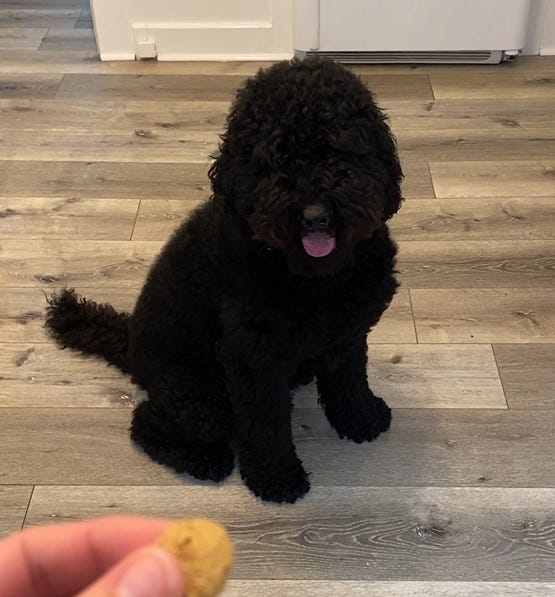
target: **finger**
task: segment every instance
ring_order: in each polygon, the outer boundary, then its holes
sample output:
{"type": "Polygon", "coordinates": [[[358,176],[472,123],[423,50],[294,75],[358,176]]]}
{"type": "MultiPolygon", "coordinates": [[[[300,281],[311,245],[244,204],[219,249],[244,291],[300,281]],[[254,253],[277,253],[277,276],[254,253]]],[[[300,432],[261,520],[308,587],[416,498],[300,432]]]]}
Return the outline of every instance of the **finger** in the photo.
{"type": "Polygon", "coordinates": [[[128,555],[124,560],[120,562],[92,585],[79,594],[78,597],[182,597],[184,581],[178,563],[172,555],[157,547],[147,547],[128,555]]]}
{"type": "Polygon", "coordinates": [[[167,520],[132,517],[113,517],[90,521],[32,528],[12,536],[0,544],[0,585],[2,589],[2,597],[19,597],[23,595],[31,597],[57,597],[75,593],[87,586],[117,562],[131,552],[154,541],[168,524],[167,520]]]}

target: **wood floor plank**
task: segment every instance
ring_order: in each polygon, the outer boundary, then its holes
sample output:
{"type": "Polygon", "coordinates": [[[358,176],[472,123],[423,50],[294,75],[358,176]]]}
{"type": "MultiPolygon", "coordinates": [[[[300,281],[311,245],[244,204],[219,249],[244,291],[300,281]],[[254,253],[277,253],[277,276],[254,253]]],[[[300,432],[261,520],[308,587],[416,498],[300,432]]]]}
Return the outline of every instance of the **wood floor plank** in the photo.
{"type": "MultiPolygon", "coordinates": [[[[83,28],[76,28],[72,29],[62,28],[50,28],[38,49],[40,51],[85,51],[96,52],[97,48],[93,29],[83,28]]],[[[77,25],[77,19],[73,25],[77,25]]]]}
{"type": "Polygon", "coordinates": [[[227,584],[222,597],[243,597],[247,595],[263,595],[267,597],[319,597],[327,593],[336,597],[400,597],[420,597],[424,595],[431,597],[533,597],[555,595],[555,583],[513,582],[462,582],[390,581],[366,581],[302,580],[298,581],[248,580],[230,580],[227,584]]]}
{"type": "Polygon", "coordinates": [[[135,388],[128,378],[99,359],[87,358],[69,351],[62,351],[51,341],[47,343],[0,343],[0,362],[2,373],[2,383],[0,387],[0,407],[49,407],[64,406],[70,408],[96,408],[120,406],[127,409],[134,405],[135,388]]]}
{"type": "Polygon", "coordinates": [[[133,233],[133,240],[164,240],[168,238],[184,219],[190,215],[192,211],[202,204],[202,201],[192,201],[176,199],[166,200],[158,200],[142,199],[140,205],[135,226],[133,233]]]}
{"type": "Polygon", "coordinates": [[[60,84],[62,77],[58,75],[10,75],[1,77],[0,84],[0,98],[53,98],[60,84]]]}
{"type": "Polygon", "coordinates": [[[73,28],[82,12],[80,8],[43,7],[23,8],[6,8],[3,3],[0,9],[0,28],[13,28],[17,27],[28,28],[40,27],[53,28],[73,28]]]}
{"type": "Polygon", "coordinates": [[[492,99],[503,98],[552,98],[555,93],[555,73],[525,73],[519,72],[509,73],[499,70],[495,72],[483,72],[468,73],[463,77],[455,72],[431,74],[430,79],[435,98],[440,99],[453,98],[476,99],[488,98],[492,99]]]}
{"type": "MultiPolygon", "coordinates": [[[[398,344],[369,344],[368,378],[370,386],[374,393],[385,398],[392,408],[455,408],[480,409],[507,408],[492,349],[489,345],[476,345],[470,346],[451,344],[446,346],[398,344]]],[[[295,405],[300,408],[313,408],[317,406],[317,393],[314,383],[299,389],[295,397],[295,405]]]]}
{"type": "Polygon", "coordinates": [[[14,532],[19,531],[23,523],[31,495],[32,490],[32,486],[24,486],[20,485],[16,486],[4,485],[0,485],[0,539],[14,532]]]}
{"type": "Polygon", "coordinates": [[[77,20],[75,25],[75,29],[93,29],[94,25],[90,8],[88,9],[84,9],[81,14],[77,20]]]}
{"type": "Polygon", "coordinates": [[[490,161],[478,161],[430,162],[430,168],[437,197],[451,198],[462,197],[516,197],[553,196],[555,185],[555,160],[490,161]]]}
{"type": "MultiPolygon", "coordinates": [[[[311,477],[312,487],[344,485],[406,486],[555,487],[555,437],[553,433],[555,410],[529,411],[525,417],[517,410],[453,409],[400,409],[394,411],[392,428],[373,443],[359,444],[339,439],[325,418],[322,409],[299,409],[294,412],[292,426],[298,453],[311,477]]],[[[0,435],[3,439],[0,477],[5,484],[175,485],[189,487],[200,484],[191,478],[177,475],[152,462],[132,445],[128,432],[131,414],[128,408],[1,408],[0,435]]],[[[242,483],[236,471],[225,484],[223,491],[242,483]]]]}
{"type": "MultiPolygon", "coordinates": [[[[101,131],[132,130],[136,128],[162,132],[200,130],[222,130],[230,102],[166,101],[127,99],[124,106],[118,100],[94,101],[81,98],[78,103],[61,99],[53,100],[27,100],[23,99],[0,101],[0,124],[4,129],[27,130],[42,130],[47,129],[101,131]]],[[[389,115],[392,128],[397,135],[406,136],[410,132],[409,140],[419,132],[427,134],[429,139],[441,139],[447,130],[458,131],[462,134],[468,130],[476,135],[479,128],[484,138],[488,132],[492,141],[498,139],[497,135],[517,134],[524,138],[529,130],[546,130],[545,121],[555,120],[555,108],[552,102],[546,99],[534,100],[506,100],[494,104],[489,100],[437,100],[423,101],[391,100],[382,106],[389,115]]],[[[19,64],[19,73],[25,69],[24,63],[12,57],[22,55],[28,56],[29,52],[0,52],[0,72],[5,72],[4,64],[19,64]]],[[[40,69],[42,63],[35,59],[35,70],[40,69]]],[[[91,52],[82,54],[92,63],[91,52]]],[[[159,63],[160,67],[176,63],[159,63]]],[[[65,58],[76,53],[64,53],[65,58]]],[[[61,65],[57,71],[64,71],[61,65]]],[[[106,65],[119,63],[101,63],[106,65]]]]}
{"type": "MultiPolygon", "coordinates": [[[[46,302],[46,296],[61,289],[50,287],[44,291],[37,283],[37,287],[17,288],[4,288],[0,305],[0,337],[3,343],[15,342],[20,343],[51,342],[43,327],[46,302]]],[[[119,310],[131,311],[139,292],[139,288],[103,288],[105,289],[79,287],[78,292],[83,296],[99,303],[108,302],[119,310]]],[[[50,403],[56,398],[56,392],[66,389],[68,384],[64,384],[60,387],[52,389],[48,399],[50,403]]],[[[104,370],[98,369],[99,379],[104,374],[104,370]]],[[[62,374],[62,368],[57,371],[62,374]]],[[[5,389],[6,394],[11,390],[5,389]]],[[[37,383],[36,378],[32,383],[37,383]]],[[[60,405],[65,406],[63,401],[60,405]]],[[[4,383],[8,383],[5,379],[4,383]]]]}
{"type": "MultiPolygon", "coordinates": [[[[0,51],[11,50],[23,50],[27,54],[31,53],[27,51],[37,50],[48,30],[47,28],[21,28],[14,27],[10,28],[0,28],[0,51]]],[[[14,71],[14,74],[20,75],[21,71],[14,71]]],[[[0,83],[0,90],[3,84],[0,83]]],[[[3,74],[2,79],[5,79],[3,74]]]]}
{"type": "Polygon", "coordinates": [[[128,75],[106,74],[101,75],[91,74],[66,74],[56,97],[65,98],[82,98],[113,99],[131,96],[137,99],[177,100],[230,101],[235,95],[237,88],[242,85],[245,80],[245,76],[227,75],[216,76],[210,75],[186,75],[178,77],[163,75],[128,75]]]}
{"type": "MultiPolygon", "coordinates": [[[[217,149],[220,138],[213,129],[207,131],[182,129],[163,125],[151,128],[129,128],[124,131],[108,131],[105,124],[98,130],[81,130],[67,129],[68,120],[64,130],[22,130],[11,125],[0,140],[7,159],[24,160],[43,160],[54,159],[62,161],[90,161],[94,160],[152,162],[208,162],[217,149]]],[[[418,130],[402,131],[398,135],[401,160],[413,158],[425,158],[434,160],[473,159],[480,157],[485,160],[499,158],[510,160],[525,158],[547,159],[555,153],[555,130],[526,130],[512,129],[493,138],[489,132],[475,131],[444,130],[435,134],[422,133],[418,130]]]]}
{"type": "MultiPolygon", "coordinates": [[[[244,82],[246,77],[241,75],[184,75],[180,76],[162,75],[124,75],[66,74],[57,95],[63,98],[80,97],[94,97],[102,99],[125,97],[130,95],[137,99],[151,99],[155,97],[162,100],[169,99],[230,101],[234,96],[236,91],[244,82]]],[[[416,99],[434,99],[426,75],[368,75],[361,78],[375,94],[380,102],[385,99],[397,99],[409,93],[416,99]]]]}
{"type": "Polygon", "coordinates": [[[409,294],[407,289],[400,289],[394,297],[389,307],[383,315],[378,324],[372,330],[368,338],[369,344],[390,343],[396,343],[405,344],[416,343],[416,336],[409,294]]]}
{"type": "Polygon", "coordinates": [[[219,136],[214,131],[183,131],[176,134],[155,133],[147,129],[137,129],[128,132],[114,133],[105,132],[43,131],[6,131],[0,138],[4,159],[24,161],[74,161],[83,162],[102,161],[125,162],[202,163],[206,164],[212,161],[209,156],[217,151],[219,136]]]}
{"type": "MultiPolygon", "coordinates": [[[[43,322],[45,302],[45,292],[51,293],[59,289],[50,287],[43,291],[42,287],[11,288],[5,292],[0,306],[0,336],[3,342],[47,342],[48,338],[43,328],[43,322]]],[[[400,290],[377,326],[373,329],[368,341],[372,343],[397,343],[408,344],[416,342],[409,296],[407,290],[400,290]]],[[[78,287],[78,293],[99,302],[108,302],[120,310],[131,311],[139,291],[140,283],[136,288],[103,288],[101,292],[96,288],[78,287]]]]}
{"type": "Polygon", "coordinates": [[[54,287],[63,285],[77,287],[123,287],[136,288],[142,285],[152,261],[159,251],[162,243],[158,242],[96,241],[84,241],[77,244],[73,241],[25,240],[0,240],[0,249],[3,257],[0,270],[5,286],[28,287],[54,287]]]}
{"type": "Polygon", "coordinates": [[[446,343],[452,342],[469,343],[555,343],[555,313],[553,309],[553,289],[465,289],[455,290],[443,289],[426,290],[422,289],[410,290],[419,342],[446,343]]]}
{"type": "Polygon", "coordinates": [[[411,157],[437,161],[470,160],[485,160],[550,159],[555,153],[555,129],[548,126],[523,128],[519,127],[510,127],[493,133],[489,130],[473,128],[468,125],[465,129],[446,129],[422,131],[417,129],[397,130],[397,139],[401,158],[411,157]]]}
{"type": "Polygon", "coordinates": [[[555,241],[454,241],[412,241],[406,240],[399,243],[399,252],[398,267],[401,283],[410,288],[552,288],[555,284],[555,278],[553,271],[555,264],[555,241]]]}
{"type": "Polygon", "coordinates": [[[400,75],[390,74],[364,74],[360,77],[366,85],[375,95],[377,101],[380,102],[390,99],[400,99],[408,96],[417,99],[433,99],[433,94],[429,80],[427,75],[419,75],[404,74],[400,75]]]}
{"type": "Polygon", "coordinates": [[[390,226],[396,240],[442,240],[446,241],[465,240],[555,240],[555,228],[552,224],[555,219],[555,197],[527,198],[485,198],[479,198],[422,200],[415,202],[407,201],[391,222],[390,226]]]}
{"type": "Polygon", "coordinates": [[[130,240],[139,203],[139,199],[99,199],[49,198],[35,197],[33,198],[0,198],[0,239],[36,239],[47,238],[51,239],[100,240],[130,240]]]}
{"type": "Polygon", "coordinates": [[[478,129],[492,133],[502,133],[508,129],[544,126],[555,119],[555,106],[549,98],[532,99],[534,98],[518,99],[511,98],[492,101],[488,99],[455,99],[419,101],[409,100],[390,100],[382,104],[382,107],[389,116],[393,131],[417,130],[426,131],[435,134],[447,129],[456,130],[478,129]]]}
{"type": "Polygon", "coordinates": [[[404,177],[402,184],[403,197],[407,199],[417,199],[434,197],[435,195],[431,177],[427,162],[416,160],[404,159],[402,166],[404,177]]]}
{"type": "Polygon", "coordinates": [[[328,487],[316,488],[303,500],[291,507],[263,503],[245,496],[242,488],[233,489],[136,487],[36,487],[28,514],[28,524],[47,523],[53,520],[81,518],[102,513],[128,511],[160,516],[205,516],[216,518],[226,525],[235,541],[237,554],[231,573],[231,579],[278,580],[312,579],[327,580],[413,580],[437,581],[448,578],[454,581],[554,581],[555,489],[443,488],[328,487]]]}
{"type": "Polygon", "coordinates": [[[493,347],[509,408],[516,409],[555,409],[555,377],[554,373],[555,357],[555,344],[497,344],[493,347]]]}
{"type": "Polygon", "coordinates": [[[206,164],[180,164],[150,163],[147,169],[143,163],[94,162],[74,162],[36,161],[30,162],[0,161],[0,196],[18,197],[95,198],[158,198],[203,199],[210,195],[206,164]]]}
{"type": "Polygon", "coordinates": [[[230,102],[224,102],[173,101],[127,100],[124,105],[119,101],[99,101],[82,100],[78,102],[66,100],[29,100],[21,98],[10,100],[0,100],[0,128],[5,131],[54,131],[98,133],[103,132],[118,132],[133,133],[138,130],[157,135],[163,133],[168,137],[200,130],[212,133],[206,139],[212,142],[223,129],[230,102]]]}
{"type": "MultiPolygon", "coordinates": [[[[554,241],[497,241],[489,243],[480,241],[443,243],[439,241],[404,241],[400,246],[398,269],[402,284],[407,288],[461,288],[551,288],[554,284],[552,271],[554,241]]],[[[6,286],[67,285],[82,287],[96,285],[103,287],[123,286],[136,288],[141,286],[150,263],[164,243],[157,241],[82,241],[77,245],[71,240],[0,240],[0,249],[4,252],[1,266],[6,286]]]]}

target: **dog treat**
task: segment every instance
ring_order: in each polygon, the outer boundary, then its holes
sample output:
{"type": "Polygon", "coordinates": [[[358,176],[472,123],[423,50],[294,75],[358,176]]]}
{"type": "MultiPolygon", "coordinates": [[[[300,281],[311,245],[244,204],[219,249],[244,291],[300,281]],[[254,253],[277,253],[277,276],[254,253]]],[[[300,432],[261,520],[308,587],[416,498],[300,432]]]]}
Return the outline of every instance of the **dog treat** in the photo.
{"type": "Polygon", "coordinates": [[[212,597],[220,593],[226,581],[233,557],[233,546],[226,530],[216,522],[198,518],[180,520],[170,525],[162,534],[156,544],[171,553],[179,560],[186,580],[186,597],[212,597]]]}

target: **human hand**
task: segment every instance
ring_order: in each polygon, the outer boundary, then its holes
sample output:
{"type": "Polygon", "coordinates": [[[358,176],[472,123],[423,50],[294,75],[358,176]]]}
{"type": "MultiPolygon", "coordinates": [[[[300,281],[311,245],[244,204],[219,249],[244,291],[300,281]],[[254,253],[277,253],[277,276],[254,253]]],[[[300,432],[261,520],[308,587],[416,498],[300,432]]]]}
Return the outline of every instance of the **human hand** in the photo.
{"type": "Polygon", "coordinates": [[[0,596],[5,597],[66,597],[72,595],[83,597],[182,597],[184,582],[178,563],[173,556],[152,544],[171,521],[166,520],[124,516],[72,523],[55,524],[31,528],[15,534],[0,542],[0,596]]]}

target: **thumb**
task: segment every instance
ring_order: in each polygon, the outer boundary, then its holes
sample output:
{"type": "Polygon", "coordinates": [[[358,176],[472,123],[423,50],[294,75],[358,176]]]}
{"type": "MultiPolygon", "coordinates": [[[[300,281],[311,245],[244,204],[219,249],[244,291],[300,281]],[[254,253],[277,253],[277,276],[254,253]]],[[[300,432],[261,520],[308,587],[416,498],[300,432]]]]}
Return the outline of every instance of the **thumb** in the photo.
{"type": "Polygon", "coordinates": [[[178,563],[172,555],[157,547],[146,547],[130,554],[91,585],[78,595],[78,597],[183,597],[184,580],[178,563]]]}

